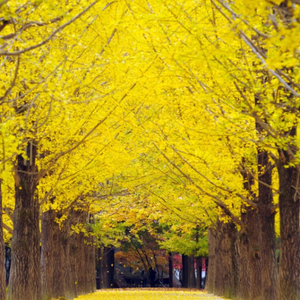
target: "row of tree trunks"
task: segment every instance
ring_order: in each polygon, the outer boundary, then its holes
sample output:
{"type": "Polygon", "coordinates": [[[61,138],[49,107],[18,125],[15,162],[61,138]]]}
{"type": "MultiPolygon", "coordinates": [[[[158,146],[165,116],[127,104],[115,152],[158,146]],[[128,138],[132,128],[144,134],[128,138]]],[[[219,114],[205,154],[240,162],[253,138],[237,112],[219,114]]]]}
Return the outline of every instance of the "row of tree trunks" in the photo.
{"type": "MultiPolygon", "coordinates": [[[[39,202],[36,196],[37,176],[37,168],[35,163],[36,147],[33,142],[29,142],[26,149],[28,159],[24,159],[21,155],[18,155],[15,173],[15,208],[13,218],[14,227],[12,241],[11,271],[7,296],[7,300],[46,300],[61,296],[71,299],[80,294],[91,292],[95,290],[95,266],[93,242],[90,237],[87,244],[83,233],[70,235],[70,224],[82,224],[86,222],[87,213],[77,211],[77,219],[72,221],[72,215],[59,226],[54,220],[60,214],[51,210],[42,214],[42,236],[41,241],[39,227],[40,213],[39,202]]],[[[0,222],[0,257],[2,261],[3,249],[2,222],[0,222]]],[[[1,279],[1,297],[4,297],[2,284],[6,281],[1,279]]],[[[0,271],[0,276],[4,275],[0,271]]]]}
{"type": "Polygon", "coordinates": [[[6,284],[5,269],[4,265],[5,257],[5,250],[3,237],[3,233],[2,206],[2,197],[1,178],[0,181],[0,263],[1,261],[0,268],[0,300],[5,300],[6,294],[6,284]]]}
{"type": "MultiPolygon", "coordinates": [[[[203,278],[202,277],[202,257],[196,257],[192,256],[182,255],[182,280],[181,278],[182,287],[189,288],[195,288],[199,289],[203,288],[202,283],[203,278]]],[[[173,269],[172,262],[170,254],[169,255],[169,277],[172,278],[173,274],[173,269]]],[[[173,279],[169,282],[169,286],[173,288],[173,279]]],[[[213,261],[212,263],[211,267],[212,265],[213,267],[213,261]]]]}
{"type": "Polygon", "coordinates": [[[42,300],[48,300],[55,298],[64,297],[68,299],[72,299],[77,296],[95,291],[95,252],[92,237],[85,237],[83,233],[70,232],[71,225],[76,224],[83,224],[87,216],[86,212],[71,212],[69,218],[65,220],[60,224],[55,222],[55,218],[62,217],[60,213],[50,210],[42,214],[42,242],[45,240],[44,244],[42,243],[42,254],[41,252],[42,261],[41,267],[42,273],[42,300]]]}
{"type": "Polygon", "coordinates": [[[249,208],[243,212],[242,219],[245,226],[239,234],[236,227],[232,222],[225,223],[219,222],[214,230],[210,228],[209,237],[209,264],[207,284],[207,288],[209,292],[230,298],[236,298],[248,300],[263,300],[262,293],[261,268],[260,240],[257,235],[258,231],[258,215],[255,210],[249,208]]]}
{"type": "MultiPolygon", "coordinates": [[[[286,166],[286,162],[278,161],[277,165],[279,173],[280,194],[279,199],[281,240],[279,274],[279,280],[277,272],[275,228],[274,221],[275,217],[271,186],[272,167],[268,160],[268,154],[263,151],[258,151],[259,194],[257,198],[257,208],[244,207],[241,215],[241,219],[244,225],[239,234],[238,250],[239,254],[239,270],[234,271],[239,275],[239,298],[247,300],[295,300],[300,298],[300,252],[299,229],[299,171],[295,168],[286,166]]],[[[230,250],[230,245],[225,242],[228,238],[228,229],[224,230],[224,225],[220,228],[219,224],[215,230],[210,229],[209,236],[209,252],[210,262],[208,274],[207,287],[209,291],[221,295],[229,296],[228,291],[224,291],[224,286],[230,286],[226,272],[222,273],[228,260],[223,257],[221,261],[218,257],[220,252],[227,258],[226,251],[230,250]]]]}

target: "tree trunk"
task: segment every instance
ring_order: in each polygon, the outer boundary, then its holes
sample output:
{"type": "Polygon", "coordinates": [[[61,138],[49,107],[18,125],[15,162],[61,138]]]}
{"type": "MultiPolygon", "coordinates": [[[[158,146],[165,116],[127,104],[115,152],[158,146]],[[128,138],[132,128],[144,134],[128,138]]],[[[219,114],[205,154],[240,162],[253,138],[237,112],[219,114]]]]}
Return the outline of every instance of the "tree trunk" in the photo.
{"type": "Polygon", "coordinates": [[[278,277],[276,255],[276,246],[275,223],[275,214],[272,210],[273,206],[273,193],[270,187],[272,184],[272,167],[268,157],[268,152],[259,150],[258,153],[259,190],[258,201],[258,210],[259,226],[260,238],[261,268],[262,300],[277,300],[278,277]]]}
{"type": "Polygon", "coordinates": [[[74,289],[73,290],[75,295],[78,296],[77,281],[78,283],[78,275],[77,275],[79,271],[78,269],[77,258],[77,250],[78,246],[77,241],[77,234],[73,233],[70,237],[70,265],[71,269],[70,280],[71,284],[70,288],[74,289]]]}
{"type": "Polygon", "coordinates": [[[169,286],[170,288],[173,287],[173,263],[172,254],[173,253],[169,252],[168,261],[169,259],[169,286]]]}
{"type": "Polygon", "coordinates": [[[215,285],[215,294],[229,298],[233,298],[237,296],[238,292],[239,275],[239,271],[238,258],[236,249],[237,233],[236,226],[232,223],[226,223],[226,224],[219,222],[217,232],[216,254],[215,285]]]}
{"type": "Polygon", "coordinates": [[[53,264],[53,281],[52,296],[55,298],[61,297],[65,296],[66,289],[65,284],[65,277],[67,276],[66,271],[64,257],[64,251],[62,243],[62,234],[58,223],[54,222],[56,223],[53,223],[53,253],[54,257],[53,264]]]}
{"type": "MultiPolygon", "coordinates": [[[[96,260],[95,243],[95,239],[93,235],[90,235],[90,236],[86,238],[86,255],[87,259],[86,270],[86,278],[87,286],[86,293],[91,293],[95,292],[96,288],[96,260]]],[[[90,215],[89,218],[89,224],[94,224],[94,220],[92,215],[90,215]]],[[[92,228],[88,225],[87,226],[87,231],[91,233],[92,232],[92,228]]]]}
{"type": "MultiPolygon", "coordinates": [[[[64,269],[65,278],[64,276],[64,284],[65,292],[63,296],[68,299],[72,299],[77,296],[76,290],[74,286],[75,285],[74,278],[72,272],[71,255],[72,255],[70,243],[71,241],[70,234],[71,219],[70,215],[69,218],[65,221],[64,222],[60,232],[61,236],[61,246],[64,265],[60,267],[64,269]]],[[[82,269],[83,274],[84,273],[84,269],[82,269]]]]}
{"type": "Polygon", "coordinates": [[[99,262],[100,286],[101,289],[113,288],[114,276],[114,248],[112,247],[102,247],[98,249],[99,262]]]}
{"type": "Polygon", "coordinates": [[[281,244],[280,255],[279,278],[279,300],[293,300],[300,299],[300,256],[299,233],[299,171],[294,167],[285,168],[285,163],[280,161],[278,164],[279,179],[280,193],[279,197],[280,217],[280,224],[281,244]]]}
{"type": "Polygon", "coordinates": [[[196,257],[196,266],[197,274],[196,283],[196,287],[197,289],[201,289],[202,287],[202,257],[196,257]]]}
{"type": "Polygon", "coordinates": [[[41,270],[42,292],[42,300],[52,300],[53,278],[53,262],[54,258],[53,253],[54,249],[53,248],[53,229],[55,217],[55,214],[53,210],[49,210],[42,214],[41,222],[42,236],[41,240],[42,244],[41,259],[41,270]]]}
{"type": "Polygon", "coordinates": [[[5,261],[5,250],[3,237],[3,233],[2,206],[2,187],[1,185],[2,183],[0,178],[0,300],[5,300],[6,294],[6,286],[5,267],[4,263],[5,261]]]}
{"type": "Polygon", "coordinates": [[[182,282],[181,280],[182,286],[183,288],[187,288],[188,284],[188,256],[184,255],[182,255],[182,282]]]}
{"type": "Polygon", "coordinates": [[[187,287],[190,288],[195,288],[196,286],[195,270],[194,263],[194,256],[188,256],[188,276],[187,287]]]}
{"type": "MultiPolygon", "coordinates": [[[[262,297],[261,268],[262,261],[261,263],[260,235],[261,236],[260,232],[259,219],[257,210],[251,207],[244,205],[242,208],[242,221],[244,225],[244,232],[240,233],[243,240],[241,244],[242,248],[241,248],[243,252],[248,248],[248,256],[249,278],[249,299],[254,300],[264,300],[262,297]]],[[[257,197],[253,191],[254,181],[254,176],[245,170],[241,173],[244,179],[244,188],[248,193],[250,198],[252,196],[257,201],[257,197]]],[[[242,282],[243,286],[241,290],[246,297],[247,291],[246,280],[248,280],[246,272],[247,272],[246,267],[247,269],[246,262],[241,262],[244,264],[242,272],[244,281],[242,282]]],[[[241,253],[245,256],[245,252],[241,253]]]]}
{"type": "Polygon", "coordinates": [[[85,294],[86,286],[86,278],[85,274],[86,264],[85,250],[84,239],[84,235],[81,231],[77,236],[78,245],[77,252],[77,256],[76,258],[78,266],[78,270],[79,272],[77,273],[78,277],[77,283],[78,295],[85,294]]]}
{"type": "Polygon", "coordinates": [[[95,263],[95,249],[93,243],[93,237],[91,236],[87,238],[85,245],[85,258],[86,262],[85,267],[85,278],[86,276],[85,283],[86,281],[85,293],[91,293],[95,291],[96,276],[95,272],[96,268],[95,263]]]}
{"type": "Polygon", "coordinates": [[[189,288],[195,288],[196,284],[195,276],[194,263],[194,257],[192,256],[182,255],[183,274],[182,283],[182,287],[189,288]]]}
{"type": "Polygon", "coordinates": [[[27,147],[27,154],[29,161],[25,160],[21,155],[17,155],[17,164],[15,172],[15,208],[13,218],[14,228],[12,240],[12,262],[10,280],[8,295],[8,300],[41,300],[41,294],[40,261],[39,218],[39,203],[35,194],[37,182],[36,180],[37,172],[37,168],[35,164],[36,151],[36,147],[31,141],[27,147]]]}
{"type": "MultiPolygon", "coordinates": [[[[239,297],[243,300],[248,300],[250,296],[250,278],[249,273],[250,275],[249,260],[249,244],[248,237],[246,233],[247,232],[241,232],[240,230],[239,237],[239,250],[240,272],[240,280],[239,284],[240,286],[240,290],[239,297]]],[[[242,212],[242,222],[243,220],[243,216],[244,214],[242,212]]]]}
{"type": "Polygon", "coordinates": [[[110,280],[110,288],[113,288],[114,284],[115,265],[115,248],[113,247],[111,247],[109,253],[108,252],[109,258],[109,265],[110,271],[109,269],[110,278],[109,276],[110,280]]]}
{"type": "Polygon", "coordinates": [[[216,271],[215,273],[216,265],[216,255],[215,257],[216,251],[216,232],[214,229],[210,228],[208,232],[208,236],[209,258],[208,271],[206,275],[206,289],[207,289],[209,293],[214,293],[215,289],[215,277],[216,271]]]}
{"type": "Polygon", "coordinates": [[[257,211],[247,206],[246,213],[244,223],[246,228],[246,232],[249,244],[248,243],[249,249],[248,247],[249,253],[248,252],[249,267],[250,289],[250,293],[249,298],[252,300],[263,300],[262,295],[261,270],[262,264],[261,260],[260,247],[259,231],[258,216],[257,211]]]}

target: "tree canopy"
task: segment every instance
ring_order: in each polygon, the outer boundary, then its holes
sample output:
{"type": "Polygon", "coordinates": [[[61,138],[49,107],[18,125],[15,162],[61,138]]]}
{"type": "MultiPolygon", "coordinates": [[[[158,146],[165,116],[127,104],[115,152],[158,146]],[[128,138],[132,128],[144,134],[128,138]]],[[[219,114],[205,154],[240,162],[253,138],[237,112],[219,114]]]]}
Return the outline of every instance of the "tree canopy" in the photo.
{"type": "MultiPolygon", "coordinates": [[[[300,268],[300,260],[293,264],[293,259],[299,256],[298,250],[289,245],[289,239],[299,246],[299,147],[300,79],[299,58],[300,8],[298,0],[250,1],[197,0],[183,1],[150,0],[146,1],[92,1],[81,0],[55,1],[45,0],[29,1],[5,0],[0,2],[0,50],[1,102],[0,123],[1,145],[0,149],[1,169],[0,177],[3,212],[4,240],[17,244],[18,228],[33,225],[38,229],[40,216],[52,211],[56,213],[55,223],[76,233],[89,235],[85,228],[72,220],[72,215],[84,211],[94,232],[105,246],[116,244],[125,237],[129,227],[133,235],[145,230],[158,234],[165,249],[198,256],[207,252],[207,228],[220,228],[219,222],[226,224],[232,223],[242,235],[245,231],[250,238],[250,221],[244,216],[254,210],[257,215],[262,239],[264,219],[274,225],[274,215],[278,212],[276,234],[281,237],[281,261],[279,273],[280,291],[278,299],[295,299],[300,293],[300,283],[296,275],[300,268]],[[33,215],[38,214],[38,218],[22,225],[21,213],[30,206],[33,215]],[[286,275],[290,267],[292,276],[286,275]],[[159,230],[152,224],[160,224],[159,230]]],[[[275,226],[271,225],[272,241],[275,237],[275,226]]],[[[9,292],[9,300],[15,300],[14,295],[9,292]]]]}

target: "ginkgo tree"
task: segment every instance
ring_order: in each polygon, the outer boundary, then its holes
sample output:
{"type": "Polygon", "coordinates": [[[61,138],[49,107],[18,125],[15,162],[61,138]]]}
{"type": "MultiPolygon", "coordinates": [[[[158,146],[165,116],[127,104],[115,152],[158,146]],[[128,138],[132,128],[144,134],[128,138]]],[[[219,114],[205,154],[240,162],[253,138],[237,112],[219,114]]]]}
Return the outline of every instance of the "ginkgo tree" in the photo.
{"type": "MultiPolygon", "coordinates": [[[[216,272],[211,272],[214,292],[249,299],[297,299],[300,290],[298,252],[299,232],[299,136],[297,132],[299,115],[299,44],[299,0],[252,3],[248,1],[191,1],[185,2],[156,0],[107,2],[69,1],[63,3],[44,0],[27,3],[12,0],[0,2],[0,57],[3,92],[1,96],[1,198],[4,204],[5,219],[12,217],[14,223],[6,222],[5,226],[12,234],[12,269],[8,298],[14,300],[25,294],[31,299],[40,299],[39,248],[39,221],[42,208],[42,253],[49,241],[43,219],[57,229],[54,235],[58,243],[71,234],[75,246],[90,238],[83,225],[76,227],[75,223],[93,222],[88,213],[96,215],[103,211],[106,181],[114,182],[111,194],[115,192],[124,199],[108,209],[108,217],[115,209],[120,220],[127,214],[138,223],[150,214],[172,226],[167,220],[189,219],[187,226],[179,226],[189,236],[193,231],[193,224],[204,229],[210,226],[215,240],[215,250],[219,244],[226,261],[226,272],[231,274],[227,283],[224,273],[217,269],[217,259],[213,264],[216,272]],[[277,282],[274,215],[279,208],[281,240],[279,278],[277,282]],[[149,207],[131,206],[137,198],[149,201],[149,207]],[[241,273],[237,267],[236,259],[240,259],[241,273]],[[274,203],[279,192],[279,204],[274,203]],[[260,289],[255,289],[256,284],[262,284],[260,289]]],[[[80,280],[78,293],[85,292],[80,280]]],[[[50,290],[44,298],[52,297],[50,290]]]]}
{"type": "MultiPolygon", "coordinates": [[[[5,126],[10,126],[9,120],[13,118],[13,129],[4,143],[6,149],[14,148],[14,152],[9,156],[10,160],[7,164],[8,169],[15,165],[16,202],[14,211],[12,247],[12,267],[8,297],[15,300],[25,293],[31,299],[40,299],[39,258],[39,200],[37,196],[37,186],[42,203],[54,210],[59,209],[64,196],[62,190],[67,182],[70,193],[73,185],[83,188],[68,194],[69,201],[73,201],[84,191],[96,189],[96,184],[111,176],[112,159],[102,157],[102,161],[97,160],[106,149],[122,155],[118,149],[112,150],[112,142],[122,131],[121,123],[124,112],[121,104],[131,90],[135,87],[137,78],[129,84],[112,68],[108,68],[110,61],[102,57],[113,36],[124,13],[123,6],[118,6],[109,12],[113,14],[104,34],[100,36],[96,28],[88,30],[99,19],[98,26],[102,21],[96,10],[90,10],[98,2],[88,3],[69,3],[56,5],[52,2],[43,1],[26,5],[22,8],[22,3],[4,3],[2,34],[3,43],[1,53],[4,76],[11,77],[6,82],[5,93],[2,99],[4,104],[2,121],[5,126]],[[87,172],[89,164],[97,167],[85,177],[76,177],[83,169],[87,172]],[[82,27],[79,34],[74,35],[76,26],[74,22],[80,19],[82,27]],[[86,51],[93,41],[95,48],[90,52],[86,51]],[[109,172],[99,177],[99,169],[105,170],[109,172]],[[26,210],[31,218],[23,219],[26,210]],[[84,149],[91,149],[93,153],[83,153],[84,149]],[[89,53],[90,62],[85,64],[89,53]],[[110,122],[106,122],[110,116],[110,122]]],[[[110,7],[110,3],[99,9],[100,13],[110,7]]],[[[6,162],[6,156],[10,154],[7,149],[3,156],[2,162],[6,162]]],[[[118,63],[112,60],[111,67],[118,63]]],[[[122,58],[125,53],[118,53],[122,58]]]]}

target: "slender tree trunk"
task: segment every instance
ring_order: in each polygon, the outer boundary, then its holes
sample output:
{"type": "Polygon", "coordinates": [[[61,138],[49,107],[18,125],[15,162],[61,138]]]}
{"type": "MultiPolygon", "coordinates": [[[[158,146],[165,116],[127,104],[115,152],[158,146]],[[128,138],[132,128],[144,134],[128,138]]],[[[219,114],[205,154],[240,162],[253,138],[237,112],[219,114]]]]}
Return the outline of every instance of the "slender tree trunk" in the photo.
{"type": "Polygon", "coordinates": [[[182,286],[183,288],[187,288],[188,286],[188,256],[187,256],[183,254],[182,257],[182,286]]]}
{"type": "Polygon", "coordinates": [[[262,295],[262,300],[276,300],[277,298],[278,280],[276,254],[275,216],[275,214],[272,210],[273,206],[273,193],[271,188],[272,182],[272,167],[269,161],[267,152],[258,150],[259,191],[258,200],[258,214],[259,222],[260,242],[261,264],[261,273],[262,295]]]}
{"type": "Polygon", "coordinates": [[[278,165],[280,192],[279,198],[280,214],[280,224],[281,244],[280,255],[279,278],[279,300],[295,300],[300,299],[300,256],[299,233],[299,171],[294,167],[285,168],[285,163],[279,161],[278,165]]]}
{"type": "Polygon", "coordinates": [[[202,257],[196,257],[196,266],[197,274],[196,283],[196,287],[197,289],[201,289],[202,288],[201,284],[202,280],[202,257]]]}
{"type": "Polygon", "coordinates": [[[5,300],[6,294],[6,286],[5,267],[4,263],[5,259],[5,250],[3,237],[3,233],[2,206],[2,183],[0,178],[0,300],[5,300]]]}
{"type": "Polygon", "coordinates": [[[114,254],[115,250],[113,247],[111,247],[108,253],[108,257],[109,271],[109,282],[110,288],[113,288],[114,282],[115,265],[115,258],[114,254]]]}
{"type": "MultiPolygon", "coordinates": [[[[95,236],[91,235],[90,236],[86,238],[86,258],[87,262],[86,267],[86,272],[85,270],[86,276],[87,287],[86,291],[87,293],[91,293],[95,291],[96,289],[96,261],[95,242],[94,237],[95,236]]],[[[89,216],[89,224],[94,224],[93,215],[89,216]]],[[[91,227],[87,227],[87,231],[91,233],[92,231],[91,227]]]]}
{"type": "Polygon", "coordinates": [[[187,261],[187,267],[188,269],[187,274],[188,272],[187,287],[190,288],[195,288],[196,286],[195,270],[194,265],[194,256],[188,256],[187,261]]]}
{"type": "Polygon", "coordinates": [[[208,240],[209,254],[209,258],[208,271],[206,275],[206,287],[209,293],[214,293],[215,289],[215,280],[216,270],[215,272],[216,266],[216,232],[214,229],[210,228],[208,232],[208,240]]]}
{"type": "Polygon", "coordinates": [[[98,249],[99,264],[100,284],[100,288],[103,289],[111,288],[113,287],[114,269],[114,248],[112,247],[102,247],[98,249]]]}
{"type": "Polygon", "coordinates": [[[169,286],[170,288],[173,287],[173,263],[172,254],[173,253],[169,252],[168,261],[169,259],[169,286]]]}
{"type": "Polygon", "coordinates": [[[53,282],[53,262],[54,258],[53,253],[54,249],[53,248],[54,244],[53,237],[53,229],[55,217],[55,213],[52,209],[42,214],[41,222],[42,236],[41,240],[42,244],[41,259],[41,270],[42,292],[42,300],[51,300],[52,296],[53,282]]]}
{"type": "Polygon", "coordinates": [[[14,228],[12,240],[12,262],[10,280],[8,295],[8,300],[41,300],[41,294],[40,261],[39,218],[39,203],[35,194],[37,182],[36,180],[37,172],[37,168],[35,164],[36,151],[36,147],[31,141],[27,147],[27,155],[30,161],[26,161],[21,155],[17,155],[17,164],[15,172],[15,208],[13,218],[14,228]]]}
{"type": "Polygon", "coordinates": [[[208,273],[209,258],[207,256],[205,259],[205,270],[204,285],[203,287],[205,290],[206,286],[206,281],[208,273]]]}

